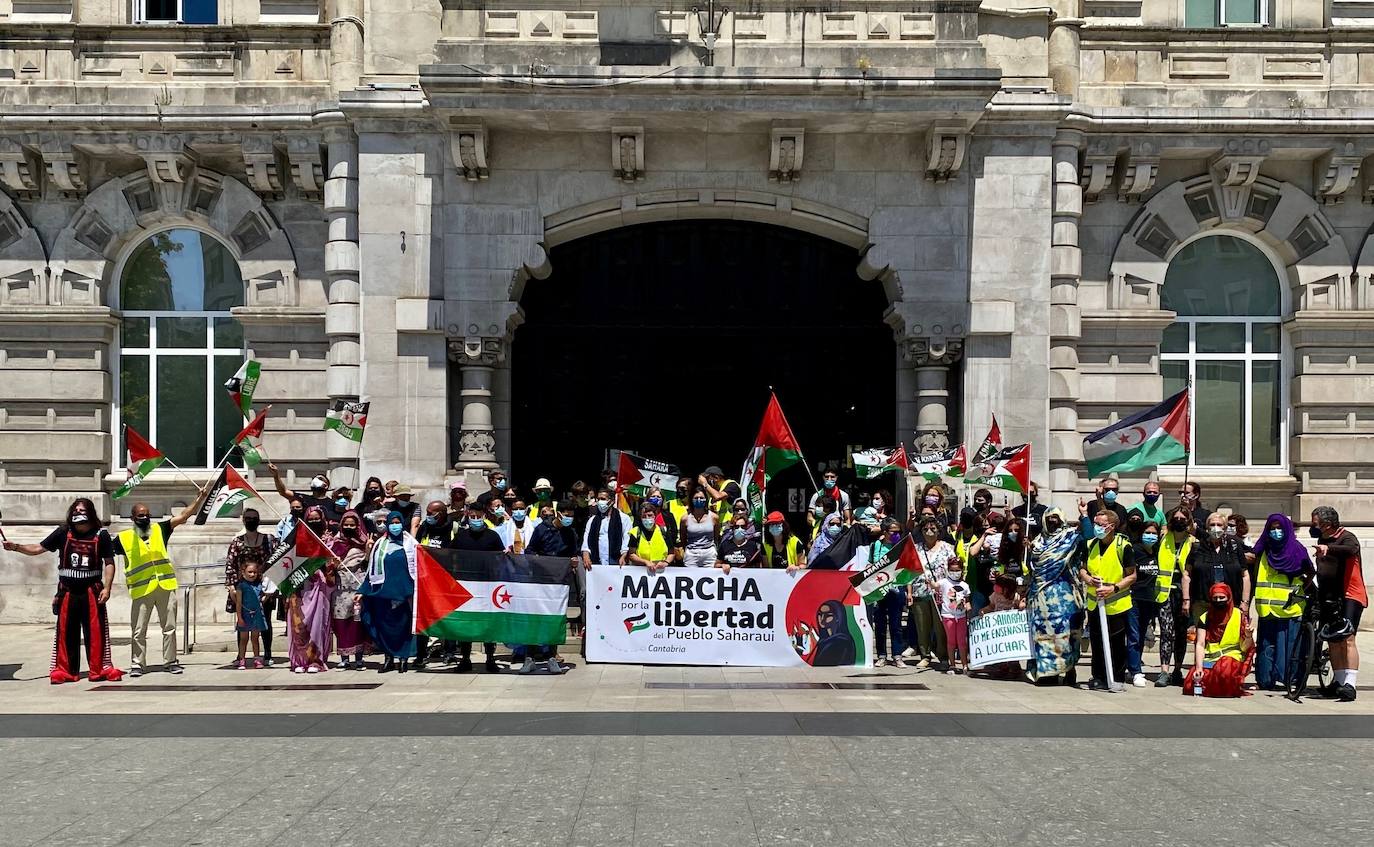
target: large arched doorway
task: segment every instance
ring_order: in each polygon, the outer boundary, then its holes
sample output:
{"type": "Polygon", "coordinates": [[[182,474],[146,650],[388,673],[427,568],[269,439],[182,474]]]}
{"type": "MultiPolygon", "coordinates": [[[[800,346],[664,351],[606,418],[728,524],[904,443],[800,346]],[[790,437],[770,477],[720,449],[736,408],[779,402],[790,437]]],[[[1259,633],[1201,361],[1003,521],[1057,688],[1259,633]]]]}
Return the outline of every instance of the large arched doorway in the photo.
{"type": "MultiPolygon", "coordinates": [[[[551,278],[528,283],[522,302],[526,317],[512,344],[512,462],[519,479],[548,476],[560,490],[578,477],[591,481],[601,469],[606,448],[634,449],[692,472],[716,463],[734,477],[753,442],[771,385],[775,388],[810,464],[843,461],[849,445],[882,446],[893,441],[895,429],[895,344],[882,316],[888,304],[881,285],[857,278],[855,250],[815,235],[759,223],[713,220],[644,224],[593,235],[553,248],[551,278]]],[[[773,489],[810,486],[800,466],[778,479],[773,489]]],[[[770,509],[787,506],[785,497],[769,495],[770,509]]]]}

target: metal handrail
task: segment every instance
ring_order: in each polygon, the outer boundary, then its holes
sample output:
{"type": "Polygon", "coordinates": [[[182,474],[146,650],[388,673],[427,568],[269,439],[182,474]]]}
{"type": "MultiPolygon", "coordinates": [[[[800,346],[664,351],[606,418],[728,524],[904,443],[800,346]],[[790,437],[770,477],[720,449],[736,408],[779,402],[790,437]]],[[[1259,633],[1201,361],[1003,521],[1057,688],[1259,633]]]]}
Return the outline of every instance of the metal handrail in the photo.
{"type": "Polygon", "coordinates": [[[196,601],[196,588],[222,584],[226,560],[222,559],[212,563],[180,566],[180,571],[192,573],[189,583],[178,580],[182,590],[183,628],[183,651],[188,654],[193,652],[198,629],[196,601]],[[215,571],[214,579],[207,581],[202,580],[203,571],[215,571]]]}

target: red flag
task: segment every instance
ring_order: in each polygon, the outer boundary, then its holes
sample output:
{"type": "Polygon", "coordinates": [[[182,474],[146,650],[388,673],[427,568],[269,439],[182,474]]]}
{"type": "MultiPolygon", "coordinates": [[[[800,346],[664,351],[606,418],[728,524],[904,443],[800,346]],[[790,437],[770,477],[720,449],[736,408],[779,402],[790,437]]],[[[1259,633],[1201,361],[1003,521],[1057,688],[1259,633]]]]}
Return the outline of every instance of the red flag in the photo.
{"type": "Polygon", "coordinates": [[[143,462],[153,459],[163,458],[163,454],[159,451],[131,427],[125,426],[125,433],[126,445],[129,460],[128,467],[137,469],[143,462]]]}
{"type": "Polygon", "coordinates": [[[414,621],[415,633],[422,633],[473,598],[472,594],[420,546],[416,552],[416,583],[414,621]]]}
{"type": "Polygon", "coordinates": [[[760,446],[794,452],[800,454],[799,445],[785,417],[775,394],[771,394],[769,403],[766,409],[756,441],[756,446],[760,446]]]}

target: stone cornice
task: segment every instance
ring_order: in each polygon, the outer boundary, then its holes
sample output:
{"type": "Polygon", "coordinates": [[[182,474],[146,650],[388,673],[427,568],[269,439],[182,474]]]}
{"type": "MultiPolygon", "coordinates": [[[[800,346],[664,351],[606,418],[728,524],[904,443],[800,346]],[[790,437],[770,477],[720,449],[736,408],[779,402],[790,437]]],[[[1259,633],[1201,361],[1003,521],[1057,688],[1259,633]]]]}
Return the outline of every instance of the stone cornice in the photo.
{"type": "Polygon", "coordinates": [[[118,131],[243,131],[248,130],[261,131],[310,129],[340,123],[345,119],[336,103],[319,102],[308,104],[281,104],[268,111],[259,106],[225,107],[218,106],[169,108],[159,112],[154,106],[120,105],[113,114],[109,106],[41,106],[7,105],[0,115],[0,132],[60,131],[77,132],[96,127],[103,133],[118,131]]]}
{"type": "Polygon", "coordinates": [[[1354,27],[1320,28],[1229,27],[1209,28],[1164,28],[1137,26],[1118,26],[1087,23],[1079,30],[1083,47],[1098,46],[1103,43],[1124,44],[1250,43],[1268,43],[1280,46],[1300,44],[1374,43],[1374,29],[1354,27]]]}
{"type": "Polygon", "coordinates": [[[1357,134],[1374,132],[1374,109],[1249,110],[1212,108],[1192,109],[1153,107],[1148,109],[1120,108],[1103,108],[1097,109],[1077,107],[1069,111],[1062,121],[1062,127],[1092,133],[1206,133],[1255,136],[1279,134],[1357,134]]]}
{"type": "Polygon", "coordinates": [[[1290,318],[1284,322],[1284,326],[1291,331],[1315,330],[1320,331],[1367,331],[1374,332],[1374,311],[1369,310],[1357,311],[1333,310],[1303,310],[1297,312],[1290,318]]]}
{"type": "Polygon", "coordinates": [[[69,306],[59,307],[10,305],[0,312],[0,324],[48,324],[52,323],[97,325],[115,327],[119,325],[119,320],[107,306],[69,306]]]}

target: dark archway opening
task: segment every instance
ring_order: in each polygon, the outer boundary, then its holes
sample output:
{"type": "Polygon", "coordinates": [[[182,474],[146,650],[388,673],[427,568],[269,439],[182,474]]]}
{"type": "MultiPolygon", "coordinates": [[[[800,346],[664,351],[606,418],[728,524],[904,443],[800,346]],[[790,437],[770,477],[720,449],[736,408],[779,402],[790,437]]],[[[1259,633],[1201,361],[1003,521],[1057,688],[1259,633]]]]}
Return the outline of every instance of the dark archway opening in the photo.
{"type": "MultiPolygon", "coordinates": [[[[522,302],[526,317],[513,342],[512,462],[517,481],[528,486],[535,476],[548,476],[560,492],[577,479],[596,479],[608,448],[628,449],[675,464],[691,475],[715,463],[734,478],[752,444],[773,385],[810,465],[843,462],[851,445],[888,446],[895,438],[895,344],[882,317],[888,303],[881,285],[857,278],[855,250],[817,236],[767,224],[721,220],[645,223],[594,235],[553,248],[551,279],[528,282],[522,302]]],[[[782,489],[809,490],[806,471],[796,466],[770,486],[769,507],[796,512],[782,489]]]]}

